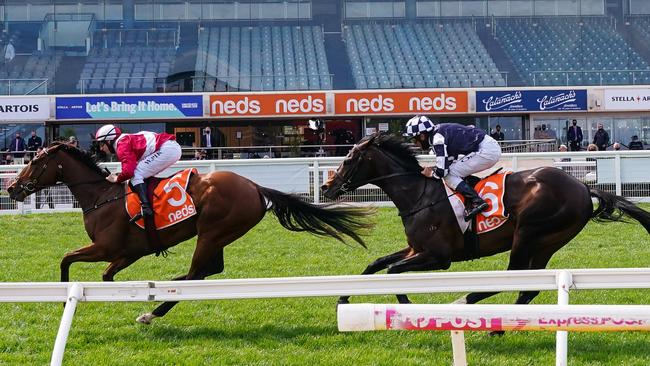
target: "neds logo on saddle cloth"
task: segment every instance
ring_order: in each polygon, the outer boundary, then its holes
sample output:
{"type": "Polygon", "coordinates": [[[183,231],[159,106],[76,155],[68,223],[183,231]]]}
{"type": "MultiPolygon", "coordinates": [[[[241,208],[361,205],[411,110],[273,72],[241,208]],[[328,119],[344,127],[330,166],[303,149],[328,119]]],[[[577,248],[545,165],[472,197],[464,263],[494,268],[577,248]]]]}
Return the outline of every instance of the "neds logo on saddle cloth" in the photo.
{"type": "MultiPolygon", "coordinates": [[[[154,218],[156,229],[159,230],[173,225],[193,216],[197,213],[192,198],[186,191],[189,181],[190,175],[199,173],[196,168],[182,170],[169,178],[164,179],[159,182],[154,190],[153,205],[153,209],[155,213],[154,218]]],[[[132,218],[141,211],[140,202],[136,193],[132,194],[130,185],[127,189],[126,210],[132,218]]],[[[139,227],[144,228],[144,220],[141,219],[135,222],[139,227]]]]}
{"type": "MultiPolygon", "coordinates": [[[[476,224],[475,233],[480,234],[494,230],[501,226],[507,221],[508,217],[505,212],[505,208],[503,199],[505,191],[505,181],[507,176],[513,172],[505,172],[491,175],[483,179],[474,187],[477,192],[488,204],[488,209],[482,212],[476,216],[476,224]]],[[[455,193],[448,198],[451,204],[462,232],[466,231],[469,225],[464,219],[464,199],[461,194],[455,193]]],[[[452,192],[449,187],[445,185],[449,196],[452,192]]]]}

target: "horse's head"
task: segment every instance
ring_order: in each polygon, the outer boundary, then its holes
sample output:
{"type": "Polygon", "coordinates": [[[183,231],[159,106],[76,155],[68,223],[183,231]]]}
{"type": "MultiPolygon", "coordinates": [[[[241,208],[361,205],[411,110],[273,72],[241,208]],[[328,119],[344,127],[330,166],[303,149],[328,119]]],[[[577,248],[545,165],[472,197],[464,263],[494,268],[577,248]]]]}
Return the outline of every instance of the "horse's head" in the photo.
{"type": "Polygon", "coordinates": [[[364,139],[352,148],[333,176],[329,178],[321,188],[325,197],[333,200],[345,193],[350,192],[365,184],[394,176],[419,173],[421,169],[412,151],[399,138],[386,134],[374,134],[364,139]]]}
{"type": "Polygon", "coordinates": [[[22,202],[26,197],[44,188],[55,184],[59,179],[61,166],[57,162],[57,156],[63,145],[54,143],[51,147],[43,150],[31,160],[7,189],[12,199],[22,202]]]}

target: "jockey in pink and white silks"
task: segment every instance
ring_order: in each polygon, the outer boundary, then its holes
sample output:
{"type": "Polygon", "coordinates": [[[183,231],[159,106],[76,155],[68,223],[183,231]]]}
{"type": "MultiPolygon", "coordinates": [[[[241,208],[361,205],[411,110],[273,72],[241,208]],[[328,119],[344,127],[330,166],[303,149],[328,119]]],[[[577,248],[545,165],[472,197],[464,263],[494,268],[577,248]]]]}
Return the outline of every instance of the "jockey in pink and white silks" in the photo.
{"type": "Polygon", "coordinates": [[[133,134],[122,133],[118,127],[110,124],[102,126],[96,133],[95,140],[99,142],[102,150],[107,153],[116,154],[121,164],[121,173],[117,175],[112,174],[105,178],[112,183],[121,183],[130,179],[134,190],[140,198],[142,209],[142,216],[149,217],[153,216],[152,207],[148,199],[144,179],[154,176],[174,164],[180,159],[182,151],[180,146],[175,140],[175,136],[170,134],[144,131],[133,134]]]}
{"type": "Polygon", "coordinates": [[[465,182],[464,178],[472,174],[488,169],[493,166],[499,161],[501,154],[501,149],[497,141],[488,135],[481,129],[454,123],[435,124],[425,116],[416,116],[407,121],[405,136],[412,137],[422,149],[431,149],[430,154],[436,155],[436,165],[432,168],[425,168],[423,172],[426,176],[443,179],[448,186],[465,197],[468,202],[465,218],[466,222],[471,220],[475,215],[488,208],[488,204],[482,199],[472,187],[465,182]]]}

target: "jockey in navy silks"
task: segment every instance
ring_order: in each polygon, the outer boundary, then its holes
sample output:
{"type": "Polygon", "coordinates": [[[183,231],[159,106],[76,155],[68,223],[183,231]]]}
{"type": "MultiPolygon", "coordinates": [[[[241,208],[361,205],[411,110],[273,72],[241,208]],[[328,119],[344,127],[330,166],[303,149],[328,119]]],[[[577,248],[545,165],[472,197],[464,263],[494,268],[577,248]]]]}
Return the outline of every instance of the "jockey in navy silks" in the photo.
{"type": "Polygon", "coordinates": [[[454,123],[447,123],[435,124],[425,116],[416,116],[407,121],[405,136],[414,138],[417,144],[424,150],[429,149],[431,154],[436,156],[436,165],[432,167],[425,167],[422,173],[426,176],[444,180],[448,187],[464,196],[468,202],[465,217],[466,222],[470,220],[479,213],[488,208],[488,204],[483,200],[471,186],[466,183],[463,179],[468,176],[490,168],[499,161],[501,154],[501,149],[497,141],[488,135],[481,129],[454,123]]]}

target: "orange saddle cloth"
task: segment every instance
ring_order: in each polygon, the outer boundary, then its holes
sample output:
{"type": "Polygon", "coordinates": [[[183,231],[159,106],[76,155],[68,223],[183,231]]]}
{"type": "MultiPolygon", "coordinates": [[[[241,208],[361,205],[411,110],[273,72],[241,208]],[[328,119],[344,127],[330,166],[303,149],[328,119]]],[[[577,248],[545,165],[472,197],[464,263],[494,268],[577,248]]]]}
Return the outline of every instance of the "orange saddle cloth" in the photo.
{"type": "MultiPolygon", "coordinates": [[[[199,173],[196,168],[192,168],[183,170],[168,178],[161,179],[156,185],[153,191],[153,197],[152,202],[154,214],[154,220],[157,231],[163,229],[185,220],[193,216],[197,213],[192,198],[187,192],[187,188],[191,175],[199,173]]],[[[141,212],[141,204],[137,194],[133,192],[130,186],[127,186],[127,191],[126,208],[131,219],[141,212]]],[[[144,219],[141,218],[135,222],[140,227],[144,229],[144,219]]]]}
{"type": "MultiPolygon", "coordinates": [[[[474,229],[477,234],[485,233],[494,230],[501,226],[507,221],[508,217],[505,211],[504,199],[506,177],[513,172],[504,172],[491,175],[481,180],[474,188],[481,198],[483,198],[488,204],[488,208],[476,216],[476,228],[474,229]]],[[[469,223],[465,222],[463,218],[464,214],[464,197],[458,193],[452,195],[453,191],[445,185],[448,193],[451,205],[456,215],[458,223],[463,233],[469,228],[469,223]]]]}

